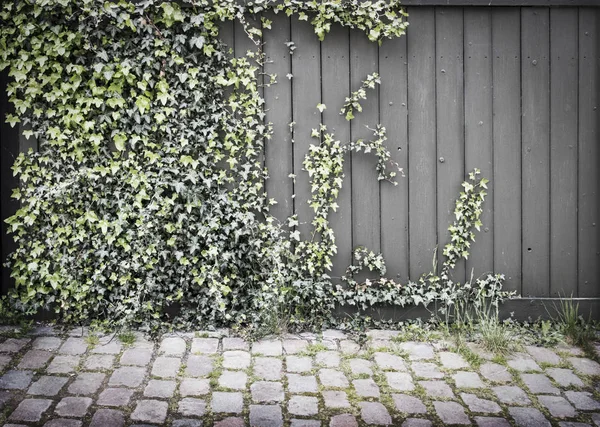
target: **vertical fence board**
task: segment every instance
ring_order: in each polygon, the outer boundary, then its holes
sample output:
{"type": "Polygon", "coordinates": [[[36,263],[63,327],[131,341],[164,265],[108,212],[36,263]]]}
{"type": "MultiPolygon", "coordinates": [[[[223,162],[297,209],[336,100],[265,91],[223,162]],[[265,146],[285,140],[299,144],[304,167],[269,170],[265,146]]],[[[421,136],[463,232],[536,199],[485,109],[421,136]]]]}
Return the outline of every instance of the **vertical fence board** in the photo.
{"type": "Polygon", "coordinates": [[[549,166],[549,78],[549,8],[522,8],[521,25],[522,66],[521,71],[522,113],[522,249],[523,282],[522,295],[549,296],[549,166]]]}
{"type": "Polygon", "coordinates": [[[235,48],[234,41],[234,25],[233,21],[224,21],[219,23],[219,37],[222,42],[228,47],[228,50],[231,49],[231,53],[233,53],[235,48]]]}
{"type": "Polygon", "coordinates": [[[550,9],[551,87],[550,145],[551,149],[550,158],[550,226],[551,232],[550,255],[550,286],[551,296],[577,296],[577,154],[578,68],[577,25],[578,21],[577,8],[550,9]]]}
{"type": "Polygon", "coordinates": [[[492,138],[493,130],[492,107],[492,72],[491,9],[467,8],[464,16],[465,50],[465,165],[467,174],[475,168],[481,169],[482,175],[491,181],[483,207],[481,218],[483,225],[480,232],[476,232],[475,243],[466,264],[466,271],[468,278],[473,270],[475,278],[484,273],[493,271],[493,211],[494,207],[493,188],[494,179],[493,174],[493,155],[492,138]]]}
{"type": "Polygon", "coordinates": [[[272,21],[272,29],[264,32],[264,50],[266,57],[265,67],[266,79],[271,74],[277,74],[277,83],[264,88],[266,108],[266,121],[273,123],[273,138],[265,144],[265,162],[268,169],[270,178],[266,182],[266,189],[269,197],[276,200],[277,204],[271,207],[271,212],[279,221],[283,222],[293,214],[293,181],[289,176],[293,168],[293,148],[289,125],[292,121],[292,113],[291,80],[285,76],[291,72],[291,60],[288,46],[284,43],[290,41],[290,19],[286,17],[279,17],[270,11],[264,16],[272,21]]]}
{"type": "Polygon", "coordinates": [[[410,278],[416,280],[422,273],[430,271],[432,258],[437,239],[436,234],[436,140],[435,87],[435,17],[433,8],[411,8],[409,12],[410,20],[410,29],[407,33],[408,56],[409,60],[408,71],[409,143],[408,179],[409,183],[409,212],[410,278]]]}
{"type": "MultiPolygon", "coordinates": [[[[407,55],[406,36],[398,39],[385,40],[380,48],[379,55],[379,62],[381,79],[380,98],[380,115],[382,125],[386,127],[388,139],[387,146],[391,153],[392,159],[402,168],[406,170],[408,150],[407,134],[408,130],[407,101],[407,55]]],[[[408,179],[398,174],[395,186],[387,182],[380,183],[381,205],[381,249],[386,261],[388,276],[399,280],[403,283],[409,280],[408,258],[408,179]]]]}
{"type": "Polygon", "coordinates": [[[495,272],[504,274],[506,278],[505,289],[521,292],[521,223],[520,219],[521,205],[521,101],[520,66],[521,62],[520,41],[520,12],[518,8],[493,8],[492,13],[493,67],[493,125],[494,171],[493,181],[494,193],[494,266],[495,272]]]}
{"type": "Polygon", "coordinates": [[[321,116],[316,106],[321,102],[320,65],[320,43],[309,22],[292,19],[291,23],[292,33],[292,40],[298,46],[292,57],[292,64],[293,116],[295,123],[293,135],[294,143],[294,172],[296,176],[295,191],[295,211],[298,215],[300,223],[299,229],[304,239],[309,238],[309,233],[312,229],[311,222],[315,213],[308,203],[311,193],[309,180],[307,172],[303,170],[303,162],[311,144],[319,143],[316,139],[311,138],[311,129],[320,127],[321,116]]]}
{"type": "MultiPolygon", "coordinates": [[[[376,252],[380,252],[380,205],[379,184],[377,179],[376,160],[374,154],[352,153],[351,159],[352,165],[352,225],[353,247],[364,246],[368,249],[376,252]]],[[[378,51],[377,44],[369,41],[363,32],[356,30],[350,30],[350,77],[351,91],[357,90],[368,75],[379,71],[378,64],[378,51]]],[[[372,132],[366,128],[375,128],[379,121],[379,107],[378,91],[377,87],[373,89],[367,89],[367,100],[360,100],[363,112],[354,111],[355,119],[351,121],[351,136],[353,140],[362,139],[368,140],[373,138],[372,132]]]]}
{"type": "Polygon", "coordinates": [[[600,14],[598,9],[580,8],[579,13],[579,108],[578,147],[579,151],[578,190],[578,205],[579,209],[578,224],[578,270],[579,274],[578,293],[579,297],[595,297],[600,296],[599,281],[600,274],[600,205],[599,200],[600,194],[599,187],[600,183],[599,162],[600,157],[599,140],[599,115],[600,107],[599,103],[600,79],[599,73],[600,67],[600,14]]]}
{"type": "MultiPolygon", "coordinates": [[[[436,88],[437,156],[437,198],[438,260],[443,261],[443,248],[451,240],[448,228],[455,219],[454,213],[455,203],[464,175],[464,122],[463,49],[463,8],[436,8],[436,88]]],[[[452,275],[454,280],[462,283],[465,279],[465,267],[464,262],[458,262],[452,275]]]]}
{"type": "MultiPolygon", "coordinates": [[[[346,97],[350,89],[350,60],[349,29],[339,26],[333,26],[321,45],[322,77],[322,102],[328,107],[323,112],[323,122],[327,127],[328,131],[334,133],[335,137],[343,143],[350,142],[350,124],[340,112],[346,97]]],[[[352,184],[350,155],[347,155],[344,162],[344,178],[337,202],[339,206],[338,211],[331,214],[330,227],[334,230],[338,251],[333,260],[332,276],[337,278],[343,275],[346,269],[352,262],[352,215],[351,192],[352,184]]]]}

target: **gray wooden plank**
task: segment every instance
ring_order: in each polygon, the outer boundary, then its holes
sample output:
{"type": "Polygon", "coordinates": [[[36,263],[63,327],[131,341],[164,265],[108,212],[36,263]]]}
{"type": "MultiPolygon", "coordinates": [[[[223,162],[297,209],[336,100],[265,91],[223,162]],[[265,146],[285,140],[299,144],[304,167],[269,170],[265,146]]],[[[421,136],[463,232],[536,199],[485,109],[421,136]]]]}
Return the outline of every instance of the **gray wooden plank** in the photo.
{"type": "MultiPolygon", "coordinates": [[[[407,105],[408,67],[406,36],[390,40],[385,40],[379,50],[379,64],[381,80],[380,95],[380,116],[382,125],[386,127],[388,137],[387,146],[395,162],[406,171],[408,156],[408,109],[407,105]]],[[[402,177],[398,174],[396,186],[386,182],[380,183],[381,205],[381,251],[385,258],[387,267],[387,276],[399,280],[403,283],[407,282],[409,278],[408,213],[409,202],[408,197],[408,177],[402,177]]]]}
{"type": "Polygon", "coordinates": [[[269,173],[269,178],[266,182],[266,189],[269,198],[274,198],[277,202],[270,210],[274,217],[283,222],[293,214],[293,181],[289,176],[293,169],[293,147],[289,125],[292,121],[292,91],[291,80],[285,76],[291,72],[291,56],[285,42],[290,42],[290,18],[280,15],[276,15],[272,12],[267,12],[264,16],[272,21],[272,29],[263,33],[264,46],[263,48],[266,56],[265,71],[266,75],[277,74],[277,83],[265,88],[264,92],[266,107],[266,121],[272,123],[273,129],[273,138],[265,143],[265,163],[269,173]]]}
{"type": "MultiPolygon", "coordinates": [[[[343,143],[350,141],[350,124],[340,112],[345,98],[350,90],[350,57],[349,30],[336,24],[321,44],[322,82],[322,103],[328,107],[322,113],[323,122],[327,127],[328,131],[334,133],[335,137],[343,143]]],[[[333,259],[332,277],[337,279],[343,275],[347,267],[352,264],[352,230],[351,179],[351,162],[349,154],[345,159],[344,168],[344,178],[337,202],[339,206],[338,211],[330,214],[330,224],[336,238],[337,252],[333,259]]]]}
{"type": "Polygon", "coordinates": [[[473,271],[475,277],[493,271],[493,240],[494,198],[493,189],[494,181],[492,136],[493,132],[492,105],[492,74],[491,9],[466,8],[464,13],[465,79],[465,172],[469,172],[475,168],[480,169],[483,177],[490,180],[488,194],[484,203],[481,218],[483,225],[480,232],[476,232],[475,242],[471,247],[469,258],[466,263],[466,273],[468,278],[473,271]]]}
{"type": "Polygon", "coordinates": [[[579,189],[578,197],[578,296],[583,297],[600,296],[599,278],[600,274],[600,208],[599,197],[600,170],[599,127],[600,119],[599,115],[600,67],[600,60],[597,55],[600,50],[600,14],[598,9],[580,8],[579,13],[579,109],[578,145],[579,155],[578,182],[579,189]]]}
{"type": "Polygon", "coordinates": [[[549,296],[549,273],[549,183],[550,177],[549,108],[550,104],[549,93],[550,72],[549,65],[549,10],[545,8],[522,8],[521,13],[521,50],[522,54],[521,69],[522,111],[522,258],[523,277],[522,295],[549,296]]]}
{"type": "Polygon", "coordinates": [[[600,6],[597,0],[403,0],[402,2],[403,6],[481,6],[486,7],[493,6],[535,6],[539,7],[546,6],[600,6]]]}
{"type": "Polygon", "coordinates": [[[506,278],[505,289],[521,292],[521,223],[520,219],[521,207],[521,78],[520,68],[521,64],[520,39],[520,10],[516,8],[494,8],[492,12],[493,68],[493,98],[494,198],[494,268],[496,273],[504,274],[506,278]]]}
{"type": "Polygon", "coordinates": [[[223,21],[219,23],[219,38],[228,48],[228,53],[232,54],[235,48],[234,41],[234,21],[223,21]],[[230,48],[231,52],[229,52],[230,48]]]}
{"type": "MultiPolygon", "coordinates": [[[[352,153],[351,157],[352,191],[352,225],[353,247],[363,246],[375,252],[380,252],[380,210],[379,185],[377,177],[376,164],[376,158],[372,154],[352,153]]],[[[356,30],[350,30],[350,82],[352,91],[357,90],[368,75],[378,71],[378,47],[376,43],[372,43],[362,31],[356,30]]],[[[378,87],[373,90],[367,88],[367,99],[361,101],[362,113],[355,112],[355,119],[351,121],[351,136],[353,140],[362,139],[372,139],[374,133],[366,127],[374,129],[379,121],[379,112],[378,87]]]]}
{"type": "Polygon", "coordinates": [[[409,193],[409,242],[410,248],[409,269],[411,279],[415,280],[423,273],[431,271],[433,255],[436,242],[436,149],[435,78],[435,17],[433,8],[410,8],[409,12],[410,18],[410,28],[407,32],[408,62],[408,89],[409,125],[408,136],[409,140],[408,167],[409,193]]]}
{"type": "MultiPolygon", "coordinates": [[[[450,240],[450,235],[448,228],[455,219],[454,212],[456,199],[461,189],[460,185],[464,178],[464,127],[465,119],[464,115],[463,54],[464,50],[463,41],[463,8],[436,8],[436,105],[437,137],[437,221],[439,250],[438,255],[439,263],[443,262],[443,249],[450,240]]],[[[454,280],[462,283],[465,279],[465,263],[462,261],[457,264],[452,276],[454,280]]]]}
{"type": "Polygon", "coordinates": [[[550,253],[550,286],[551,296],[577,296],[577,173],[578,79],[578,49],[577,32],[578,14],[576,8],[550,9],[551,81],[550,130],[550,228],[551,232],[550,253]]]}
{"type": "Polygon", "coordinates": [[[311,137],[311,129],[320,127],[321,116],[316,107],[321,101],[320,68],[320,43],[310,23],[292,18],[291,24],[292,38],[297,47],[292,56],[292,71],[293,77],[292,81],[293,117],[295,123],[293,135],[294,171],[292,172],[296,175],[295,192],[295,211],[298,215],[300,223],[298,228],[304,238],[309,237],[314,212],[308,203],[311,194],[308,174],[303,169],[303,162],[311,144],[318,144],[317,140],[311,137]]]}

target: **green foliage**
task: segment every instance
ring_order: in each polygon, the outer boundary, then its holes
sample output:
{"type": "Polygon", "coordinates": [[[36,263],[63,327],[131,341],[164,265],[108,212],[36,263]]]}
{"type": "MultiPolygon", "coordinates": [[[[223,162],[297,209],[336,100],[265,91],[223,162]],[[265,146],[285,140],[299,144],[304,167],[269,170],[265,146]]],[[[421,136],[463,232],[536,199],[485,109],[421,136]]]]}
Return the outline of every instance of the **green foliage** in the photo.
{"type": "Polygon", "coordinates": [[[561,298],[559,306],[554,305],[554,311],[555,313],[553,317],[561,332],[571,344],[580,346],[584,348],[589,347],[596,338],[596,330],[591,320],[591,313],[587,320],[579,311],[579,303],[576,303],[571,296],[570,298],[561,298]]]}
{"type": "Polygon", "coordinates": [[[346,120],[350,121],[350,120],[354,119],[354,111],[362,112],[362,107],[359,101],[366,99],[366,89],[374,89],[376,84],[381,84],[380,78],[378,73],[374,73],[366,77],[359,89],[351,93],[350,97],[346,97],[345,102],[341,110],[340,114],[345,116],[346,120]]]}

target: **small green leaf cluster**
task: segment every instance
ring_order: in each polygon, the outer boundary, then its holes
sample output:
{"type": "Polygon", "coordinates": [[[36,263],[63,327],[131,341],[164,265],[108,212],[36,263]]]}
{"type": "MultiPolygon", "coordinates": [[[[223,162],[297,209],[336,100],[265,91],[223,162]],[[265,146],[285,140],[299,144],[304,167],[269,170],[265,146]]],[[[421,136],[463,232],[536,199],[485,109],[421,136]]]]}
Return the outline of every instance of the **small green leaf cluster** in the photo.
{"type": "Polygon", "coordinates": [[[378,73],[374,73],[367,76],[358,90],[352,92],[350,96],[345,98],[345,102],[341,110],[340,114],[345,116],[346,120],[350,121],[350,120],[354,119],[354,111],[362,112],[362,107],[359,101],[366,99],[366,89],[374,89],[376,84],[382,84],[378,73]]]}

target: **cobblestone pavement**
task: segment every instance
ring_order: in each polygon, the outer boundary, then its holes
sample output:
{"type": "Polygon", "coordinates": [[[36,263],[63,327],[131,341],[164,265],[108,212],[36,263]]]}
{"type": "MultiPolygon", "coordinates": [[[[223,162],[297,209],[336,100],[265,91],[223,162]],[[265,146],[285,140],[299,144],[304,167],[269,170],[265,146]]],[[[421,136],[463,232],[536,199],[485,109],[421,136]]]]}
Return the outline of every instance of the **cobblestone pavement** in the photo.
{"type": "Polygon", "coordinates": [[[84,426],[105,427],[164,425],[173,427],[228,426],[295,427],[381,425],[420,427],[435,425],[475,425],[483,427],[524,426],[552,426],[569,427],[600,426],[600,394],[596,384],[600,371],[600,365],[584,357],[580,350],[565,346],[552,350],[539,347],[528,347],[506,359],[495,357],[473,345],[470,350],[479,357],[464,357],[451,351],[446,343],[399,342],[392,331],[369,331],[369,341],[362,348],[340,331],[329,330],[319,334],[290,335],[251,343],[229,335],[227,331],[167,335],[157,342],[148,341],[138,334],[134,342],[126,345],[113,336],[97,337],[79,329],[63,334],[50,327],[37,327],[23,337],[10,337],[11,328],[0,326],[0,392],[0,423],[7,427],[23,426],[72,427],[84,426]]]}

